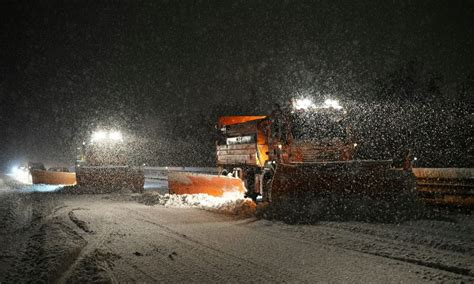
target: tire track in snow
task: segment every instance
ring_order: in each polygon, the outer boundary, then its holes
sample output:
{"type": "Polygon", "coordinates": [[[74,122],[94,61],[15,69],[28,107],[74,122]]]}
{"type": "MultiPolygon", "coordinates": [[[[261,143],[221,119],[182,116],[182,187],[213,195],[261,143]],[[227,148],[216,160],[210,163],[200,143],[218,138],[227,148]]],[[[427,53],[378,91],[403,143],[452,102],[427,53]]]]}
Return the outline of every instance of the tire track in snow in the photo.
{"type": "MultiPolygon", "coordinates": [[[[175,240],[185,244],[191,243],[208,251],[212,252],[216,259],[220,258],[224,258],[224,261],[218,261],[218,263],[233,263],[234,267],[238,267],[245,271],[257,270],[253,277],[262,277],[261,281],[270,281],[274,282],[279,281],[283,281],[281,277],[287,275],[291,275],[292,281],[299,281],[303,283],[304,279],[298,279],[293,273],[286,270],[282,267],[280,267],[278,273],[283,274],[274,276],[276,272],[271,270],[267,267],[248,259],[240,257],[222,250],[217,249],[211,246],[205,244],[186,235],[161,224],[148,220],[146,216],[134,210],[127,208],[123,208],[139,217],[136,220],[158,227],[170,235],[174,236],[175,240]],[[262,272],[266,272],[263,275],[262,272]]],[[[252,279],[258,281],[258,280],[254,278],[252,279]]],[[[195,248],[195,246],[190,247],[195,248]]]]}
{"type": "Polygon", "coordinates": [[[94,232],[89,228],[88,223],[84,221],[79,219],[74,213],[74,211],[79,210],[86,210],[81,208],[75,208],[77,209],[72,209],[72,210],[68,212],[68,216],[71,221],[79,228],[85,232],[90,234],[94,232]]]}
{"type": "MultiPolygon", "coordinates": [[[[87,257],[93,255],[94,251],[100,248],[104,243],[109,232],[109,231],[104,228],[100,228],[104,230],[97,230],[100,232],[85,238],[87,243],[82,249],[74,261],[62,274],[58,282],[63,283],[67,283],[72,276],[78,271],[83,260],[87,257]]],[[[73,220],[69,220],[76,225],[73,220]]]]}
{"type": "MultiPolygon", "coordinates": [[[[189,276],[192,275],[197,278],[201,278],[204,283],[211,274],[216,282],[220,282],[224,283],[229,281],[229,277],[219,271],[214,271],[207,270],[208,267],[215,267],[216,265],[216,260],[222,259],[222,253],[211,252],[212,258],[211,260],[204,257],[193,259],[191,257],[191,262],[187,261],[185,265],[187,273],[183,273],[183,269],[182,262],[175,263],[174,259],[169,258],[169,253],[164,254],[155,248],[155,244],[147,243],[153,247],[153,251],[158,251],[162,258],[153,258],[154,262],[159,262],[158,267],[162,267],[162,269],[152,271],[160,275],[156,277],[144,272],[139,266],[149,264],[144,260],[134,259],[132,264],[125,256],[122,260],[132,265],[130,266],[147,277],[155,279],[156,282],[163,281],[163,279],[169,279],[170,275],[173,275],[173,282],[189,282],[189,276]],[[202,272],[207,271],[207,275],[196,275],[196,271],[202,272]],[[184,276],[184,278],[178,278],[184,276]]],[[[153,234],[160,235],[169,240],[175,243],[178,248],[191,252],[202,251],[208,253],[201,253],[198,255],[209,255],[209,249],[198,246],[193,242],[184,238],[185,235],[172,230],[167,227],[147,219],[147,217],[131,209],[121,207],[116,209],[118,209],[125,213],[127,220],[132,220],[140,222],[145,225],[138,225],[143,228],[152,226],[161,229],[158,231],[154,231],[153,234]]],[[[241,263],[232,262],[231,267],[241,267],[241,263]]],[[[227,261],[217,261],[222,264],[229,263],[228,259],[224,259],[227,261]]],[[[180,254],[180,256],[197,256],[192,254],[180,254]]],[[[263,278],[267,283],[271,280],[263,278]]],[[[228,275],[232,271],[226,270],[228,275]]],[[[198,281],[196,278],[190,281],[198,281]]],[[[273,282],[277,280],[272,279],[273,282]]]]}

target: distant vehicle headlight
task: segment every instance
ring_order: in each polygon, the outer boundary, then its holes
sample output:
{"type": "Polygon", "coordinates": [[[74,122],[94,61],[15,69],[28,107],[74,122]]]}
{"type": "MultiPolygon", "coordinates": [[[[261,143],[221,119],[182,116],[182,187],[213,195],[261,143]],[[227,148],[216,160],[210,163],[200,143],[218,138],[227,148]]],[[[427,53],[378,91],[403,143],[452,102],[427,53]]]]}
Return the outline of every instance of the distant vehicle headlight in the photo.
{"type": "Polygon", "coordinates": [[[110,132],[109,135],[108,135],[111,140],[117,141],[121,141],[122,139],[122,135],[120,131],[112,131],[114,132],[110,132]]]}
{"type": "Polygon", "coordinates": [[[105,131],[101,130],[100,130],[98,131],[97,131],[93,133],[92,134],[92,141],[94,142],[101,141],[107,138],[107,133],[105,131]]]}

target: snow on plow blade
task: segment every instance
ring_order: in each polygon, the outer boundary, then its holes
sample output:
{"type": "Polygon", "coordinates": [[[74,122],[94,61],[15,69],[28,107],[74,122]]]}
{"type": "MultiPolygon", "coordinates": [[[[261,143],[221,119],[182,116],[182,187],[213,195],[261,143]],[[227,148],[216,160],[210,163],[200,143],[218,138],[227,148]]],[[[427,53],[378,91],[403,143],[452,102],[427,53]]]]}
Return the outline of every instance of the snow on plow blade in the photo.
{"type": "Polygon", "coordinates": [[[118,166],[112,167],[81,167],[76,173],[77,185],[81,187],[97,189],[97,192],[105,191],[104,192],[122,189],[129,189],[135,192],[142,192],[144,189],[144,184],[145,180],[143,171],[135,168],[118,166]]]}
{"type": "Polygon", "coordinates": [[[245,192],[245,188],[243,182],[238,178],[215,175],[184,172],[170,172],[168,176],[168,185],[170,194],[206,194],[218,197],[222,197],[226,194],[239,195],[244,196],[245,192]]]}
{"type": "Polygon", "coordinates": [[[60,185],[72,185],[76,184],[76,177],[75,173],[67,172],[58,172],[38,170],[33,170],[32,172],[31,170],[32,182],[33,184],[37,184],[60,185]]]}

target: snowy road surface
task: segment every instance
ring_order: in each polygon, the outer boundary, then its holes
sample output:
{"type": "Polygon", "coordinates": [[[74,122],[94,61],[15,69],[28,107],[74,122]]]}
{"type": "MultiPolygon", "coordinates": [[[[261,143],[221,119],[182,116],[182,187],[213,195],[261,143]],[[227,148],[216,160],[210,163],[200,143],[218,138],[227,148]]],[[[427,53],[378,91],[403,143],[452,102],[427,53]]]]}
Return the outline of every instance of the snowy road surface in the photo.
{"type": "Polygon", "coordinates": [[[151,206],[138,202],[144,198],[136,195],[73,195],[54,193],[17,191],[24,186],[0,176],[0,282],[50,281],[69,282],[99,281],[114,282],[347,282],[354,283],[419,282],[474,282],[474,218],[468,214],[451,215],[441,220],[419,220],[398,224],[374,224],[355,222],[322,222],[312,226],[291,225],[248,217],[231,216],[194,208],[178,208],[159,205],[151,206]]]}

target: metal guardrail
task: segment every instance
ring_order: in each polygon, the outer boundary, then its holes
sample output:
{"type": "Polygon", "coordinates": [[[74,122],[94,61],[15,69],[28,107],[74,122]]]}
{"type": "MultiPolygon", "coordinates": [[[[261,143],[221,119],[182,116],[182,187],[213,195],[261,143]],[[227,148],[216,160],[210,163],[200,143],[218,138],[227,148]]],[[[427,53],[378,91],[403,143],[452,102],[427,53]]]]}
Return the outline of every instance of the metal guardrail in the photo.
{"type": "Polygon", "coordinates": [[[474,168],[414,168],[413,171],[417,181],[417,189],[420,195],[426,202],[434,204],[455,205],[463,205],[470,206],[474,205],[474,168]]]}
{"type": "Polygon", "coordinates": [[[430,178],[451,179],[469,179],[474,180],[474,168],[413,168],[413,172],[417,178],[430,178]]]}
{"type": "Polygon", "coordinates": [[[154,179],[167,180],[168,174],[170,172],[187,172],[198,173],[215,174],[219,173],[217,168],[209,167],[143,167],[145,178],[154,179]]]}

